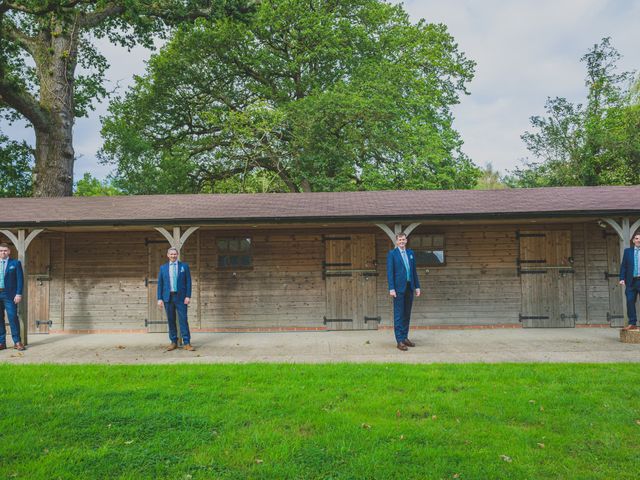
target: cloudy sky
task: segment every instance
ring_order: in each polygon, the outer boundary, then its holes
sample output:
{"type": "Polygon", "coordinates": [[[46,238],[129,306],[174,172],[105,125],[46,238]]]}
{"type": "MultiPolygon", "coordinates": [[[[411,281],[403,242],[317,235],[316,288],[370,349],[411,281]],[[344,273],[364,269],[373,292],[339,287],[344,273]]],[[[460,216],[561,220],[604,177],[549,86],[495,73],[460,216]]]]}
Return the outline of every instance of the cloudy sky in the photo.
{"type": "MultiPolygon", "coordinates": [[[[463,52],[477,63],[475,78],[469,87],[470,95],[462,98],[461,104],[455,108],[456,127],[462,134],[465,152],[480,166],[490,163],[502,172],[516,167],[527,153],[519,136],[528,129],[530,116],[542,114],[546,97],[562,96],[576,102],[583,101],[585,96],[584,81],[585,69],[579,58],[603,37],[611,36],[613,46],[624,56],[618,67],[622,70],[640,70],[640,0],[405,0],[404,4],[412,19],[445,24],[463,52]]],[[[75,131],[75,149],[78,157],[74,174],[78,179],[86,172],[103,179],[110,169],[97,163],[96,154],[101,145],[99,116],[106,114],[106,104],[98,105],[90,117],[77,120],[75,131]]],[[[144,62],[151,53],[141,48],[131,52],[106,44],[103,49],[112,65],[108,73],[111,90],[117,86],[122,90],[131,83],[132,75],[144,73],[144,62]]],[[[27,130],[18,125],[4,129],[10,136],[31,138],[27,130]]]]}

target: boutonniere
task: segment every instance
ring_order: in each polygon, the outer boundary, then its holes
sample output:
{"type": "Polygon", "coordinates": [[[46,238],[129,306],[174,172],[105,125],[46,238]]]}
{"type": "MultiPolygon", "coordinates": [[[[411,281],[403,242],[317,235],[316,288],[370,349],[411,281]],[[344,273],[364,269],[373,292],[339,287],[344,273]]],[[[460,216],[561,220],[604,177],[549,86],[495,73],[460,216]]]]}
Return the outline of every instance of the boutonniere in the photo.
{"type": "Polygon", "coordinates": [[[414,258],[413,255],[410,255],[410,259],[414,260],[412,259],[414,258]]]}
{"type": "Polygon", "coordinates": [[[184,271],[184,267],[180,267],[182,268],[180,270],[183,274],[185,270],[184,271]]]}
{"type": "Polygon", "coordinates": [[[15,266],[11,266],[7,269],[10,270],[15,269],[15,266]]]}

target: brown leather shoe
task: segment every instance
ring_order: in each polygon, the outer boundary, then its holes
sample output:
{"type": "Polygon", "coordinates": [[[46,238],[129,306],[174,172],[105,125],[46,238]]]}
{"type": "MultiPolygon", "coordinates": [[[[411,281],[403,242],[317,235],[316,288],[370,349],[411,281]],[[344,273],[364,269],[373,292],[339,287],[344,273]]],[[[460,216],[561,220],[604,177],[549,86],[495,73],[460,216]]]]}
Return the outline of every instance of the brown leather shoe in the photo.
{"type": "Polygon", "coordinates": [[[633,324],[630,324],[628,325],[621,330],[628,331],[632,331],[639,330],[639,328],[637,325],[633,324]]]}
{"type": "Polygon", "coordinates": [[[403,351],[407,351],[408,349],[408,347],[403,343],[398,343],[397,346],[398,349],[403,351]]]}
{"type": "Polygon", "coordinates": [[[0,350],[5,350],[6,348],[6,344],[0,344],[0,350]]]}
{"type": "Polygon", "coordinates": [[[184,350],[189,351],[195,351],[195,348],[190,344],[185,344],[183,348],[184,350]]]}
{"type": "Polygon", "coordinates": [[[171,343],[166,349],[166,351],[172,351],[177,349],[178,347],[176,343],[171,343]]]}
{"type": "Polygon", "coordinates": [[[24,345],[20,342],[19,342],[14,345],[14,348],[19,351],[24,351],[26,349],[24,345]]]}
{"type": "Polygon", "coordinates": [[[408,339],[405,339],[403,343],[408,347],[414,347],[416,346],[415,343],[414,343],[408,339]]]}

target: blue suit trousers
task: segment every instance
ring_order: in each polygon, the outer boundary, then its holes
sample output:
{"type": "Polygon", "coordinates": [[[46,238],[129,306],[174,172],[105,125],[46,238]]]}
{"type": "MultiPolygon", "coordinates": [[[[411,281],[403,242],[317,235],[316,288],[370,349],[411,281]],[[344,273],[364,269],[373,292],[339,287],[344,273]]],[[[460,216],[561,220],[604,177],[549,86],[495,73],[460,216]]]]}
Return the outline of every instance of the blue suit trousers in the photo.
{"type": "Polygon", "coordinates": [[[410,319],[413,300],[413,291],[408,284],[406,290],[402,293],[396,292],[396,296],[393,300],[394,318],[394,332],[397,343],[407,341],[410,324],[410,319]]]}
{"type": "Polygon", "coordinates": [[[20,326],[17,313],[17,306],[14,302],[14,298],[9,298],[9,296],[5,290],[0,293],[0,344],[6,344],[6,330],[4,318],[4,313],[6,312],[10,327],[12,339],[15,344],[21,342],[20,330],[20,326]]]}
{"type": "Polygon", "coordinates": [[[176,322],[176,312],[178,318],[182,339],[184,344],[190,344],[190,333],[187,312],[189,307],[177,299],[177,295],[172,293],[168,302],[164,302],[164,305],[167,316],[170,342],[177,343],[178,338],[176,322]]]}
{"type": "Polygon", "coordinates": [[[640,279],[635,278],[630,285],[625,288],[625,292],[627,303],[627,312],[629,324],[633,325],[637,325],[636,299],[640,294],[640,279]]]}

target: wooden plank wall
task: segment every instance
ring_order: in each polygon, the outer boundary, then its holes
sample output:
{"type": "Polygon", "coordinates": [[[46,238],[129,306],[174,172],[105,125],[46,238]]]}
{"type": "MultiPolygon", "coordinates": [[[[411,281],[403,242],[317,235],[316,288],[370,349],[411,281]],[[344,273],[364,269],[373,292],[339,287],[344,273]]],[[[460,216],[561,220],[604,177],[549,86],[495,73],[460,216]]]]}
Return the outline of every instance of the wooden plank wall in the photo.
{"type": "MultiPolygon", "coordinates": [[[[422,268],[418,269],[423,295],[415,299],[412,316],[412,324],[425,326],[438,325],[518,324],[521,298],[520,281],[516,269],[517,246],[514,227],[494,226],[466,226],[448,227],[430,228],[419,227],[413,234],[445,233],[446,266],[422,268]]],[[[392,244],[386,235],[378,235],[378,263],[381,267],[378,286],[379,312],[382,316],[382,325],[392,325],[392,304],[387,290],[386,273],[386,255],[392,244]]]]}
{"type": "Polygon", "coordinates": [[[324,245],[321,234],[317,232],[231,232],[201,231],[202,291],[202,328],[230,327],[234,328],[287,327],[323,327],[322,319],[325,312],[325,285],[322,276],[322,262],[324,258],[324,245]],[[227,237],[252,237],[253,270],[217,270],[215,242],[216,236],[227,237]]]}
{"type": "MultiPolygon", "coordinates": [[[[392,325],[392,306],[386,283],[386,253],[393,246],[386,235],[376,227],[350,230],[296,229],[286,230],[219,231],[201,230],[189,237],[182,258],[191,265],[193,280],[193,305],[189,312],[192,328],[266,328],[323,327],[322,318],[326,309],[326,292],[321,270],[325,252],[322,234],[375,233],[379,277],[377,277],[377,308],[383,325],[392,325]],[[219,237],[248,236],[252,237],[253,269],[232,271],[217,269],[215,239],[219,237]]],[[[142,329],[148,314],[147,289],[143,281],[148,274],[148,252],[145,239],[163,240],[159,233],[146,232],[45,233],[51,244],[50,315],[53,329],[142,329]]],[[[516,270],[518,244],[515,234],[518,228],[531,230],[529,225],[420,227],[414,233],[445,233],[447,266],[419,269],[424,295],[414,303],[413,325],[462,325],[517,324],[521,305],[520,279],[516,270]]],[[[608,282],[603,278],[607,265],[606,241],[595,221],[584,224],[554,224],[554,229],[571,229],[575,272],[574,293],[577,324],[605,323],[609,304],[608,282]]]]}
{"type": "Polygon", "coordinates": [[[144,328],[144,319],[147,315],[147,291],[144,281],[147,271],[147,248],[145,244],[145,234],[138,232],[100,232],[65,234],[64,297],[64,329],[137,329],[144,328]]]}

